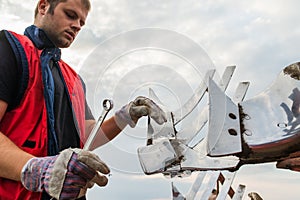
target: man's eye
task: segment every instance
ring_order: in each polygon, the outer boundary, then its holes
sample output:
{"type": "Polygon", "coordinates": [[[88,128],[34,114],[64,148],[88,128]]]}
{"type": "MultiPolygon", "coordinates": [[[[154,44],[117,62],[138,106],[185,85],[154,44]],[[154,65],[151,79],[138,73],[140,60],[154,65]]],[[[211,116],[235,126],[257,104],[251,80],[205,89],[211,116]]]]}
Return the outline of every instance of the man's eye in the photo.
{"type": "Polygon", "coordinates": [[[73,19],[77,18],[76,17],[74,14],[66,12],[66,14],[69,18],[73,19]]]}

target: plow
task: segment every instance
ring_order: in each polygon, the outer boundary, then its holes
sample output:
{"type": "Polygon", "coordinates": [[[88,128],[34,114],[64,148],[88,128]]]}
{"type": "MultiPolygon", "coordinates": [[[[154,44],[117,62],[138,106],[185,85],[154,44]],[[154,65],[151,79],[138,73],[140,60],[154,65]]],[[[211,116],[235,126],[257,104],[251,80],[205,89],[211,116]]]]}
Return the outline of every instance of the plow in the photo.
{"type": "Polygon", "coordinates": [[[161,173],[170,178],[187,176],[194,172],[200,173],[195,182],[186,196],[179,194],[176,188],[172,183],[173,199],[208,199],[210,193],[217,183],[224,183],[223,189],[218,191],[218,199],[224,199],[228,195],[233,199],[242,199],[245,188],[242,184],[234,191],[231,185],[235,172],[244,165],[274,162],[280,163],[276,167],[291,169],[297,171],[298,167],[297,159],[299,155],[300,145],[300,81],[300,63],[294,63],[284,68],[270,86],[257,95],[246,100],[244,99],[250,84],[249,82],[239,82],[234,95],[230,97],[225,93],[236,67],[232,66],[226,67],[220,81],[214,80],[215,70],[208,70],[195,92],[179,110],[169,110],[168,106],[164,104],[150,87],[149,92],[149,97],[159,104],[164,110],[167,115],[167,122],[161,126],[148,117],[147,138],[146,145],[138,148],[138,155],[140,164],[144,173],[148,175],[161,173]],[[208,101],[195,118],[193,128],[180,126],[180,124],[203,100],[206,94],[208,101]],[[204,187],[202,183],[205,176],[210,177],[211,182],[204,187]],[[228,176],[224,176],[224,169],[228,176]]]}

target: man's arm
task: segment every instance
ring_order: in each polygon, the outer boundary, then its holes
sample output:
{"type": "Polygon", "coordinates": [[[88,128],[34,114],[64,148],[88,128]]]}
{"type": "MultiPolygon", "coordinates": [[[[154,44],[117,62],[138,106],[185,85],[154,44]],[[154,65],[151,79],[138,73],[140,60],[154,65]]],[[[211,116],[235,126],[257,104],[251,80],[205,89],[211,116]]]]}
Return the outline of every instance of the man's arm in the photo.
{"type": "MultiPolygon", "coordinates": [[[[134,100],[124,106],[116,112],[114,116],[104,122],[99,130],[90,150],[94,150],[96,148],[105,144],[114,138],[128,125],[133,128],[134,128],[139,119],[144,116],[148,116],[150,117],[159,124],[163,124],[167,120],[166,115],[162,109],[155,103],[150,99],[146,97],[139,96],[134,100]]],[[[88,136],[95,124],[95,120],[86,120],[86,132],[88,136]]]]}
{"type": "MultiPolygon", "coordinates": [[[[115,118],[114,116],[104,121],[100,129],[97,134],[97,136],[94,141],[92,145],[90,150],[93,150],[105,144],[114,138],[122,131],[116,123],[115,118]]],[[[86,120],[86,133],[88,133],[89,134],[92,130],[96,122],[94,121],[96,120],[86,120]]]]}
{"type": "MultiPolygon", "coordinates": [[[[23,151],[19,148],[8,138],[2,133],[0,131],[0,177],[1,177],[18,181],[20,181],[21,173],[22,168],[29,159],[33,158],[33,156],[23,151]]],[[[7,108],[7,103],[1,100],[0,101],[0,122],[1,120],[4,115],[7,108]]]]}

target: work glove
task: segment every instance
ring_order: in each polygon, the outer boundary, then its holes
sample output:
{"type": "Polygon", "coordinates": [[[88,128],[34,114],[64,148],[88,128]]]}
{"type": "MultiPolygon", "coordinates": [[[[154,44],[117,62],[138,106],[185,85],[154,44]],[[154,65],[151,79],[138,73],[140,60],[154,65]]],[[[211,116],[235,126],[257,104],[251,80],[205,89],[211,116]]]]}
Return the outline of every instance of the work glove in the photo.
{"type": "Polygon", "coordinates": [[[124,106],[119,110],[115,113],[115,118],[116,122],[121,129],[122,129],[128,124],[131,128],[135,127],[138,120],[140,118],[143,116],[149,116],[154,120],[160,125],[167,121],[167,117],[164,111],[155,103],[150,99],[146,97],[140,96],[133,101],[124,106]]]}
{"type": "Polygon", "coordinates": [[[53,156],[30,159],[23,167],[21,177],[21,182],[26,189],[31,191],[38,192],[46,191],[48,194],[56,199],[74,199],[82,197],[84,193],[80,193],[81,189],[93,186],[90,184],[95,183],[100,186],[105,186],[109,180],[104,176],[99,173],[108,174],[110,171],[106,164],[94,153],[80,149],[72,149],[70,148],[63,151],[58,156],[53,156]]]}

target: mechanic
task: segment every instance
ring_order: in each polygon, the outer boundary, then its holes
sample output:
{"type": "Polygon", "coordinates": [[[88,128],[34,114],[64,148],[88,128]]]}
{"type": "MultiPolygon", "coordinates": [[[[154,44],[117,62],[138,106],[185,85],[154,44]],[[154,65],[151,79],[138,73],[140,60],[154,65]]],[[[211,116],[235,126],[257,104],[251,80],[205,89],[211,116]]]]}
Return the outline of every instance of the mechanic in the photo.
{"type": "MultiPolygon", "coordinates": [[[[89,0],[39,0],[36,7],[33,25],[26,28],[23,36],[12,31],[4,30],[0,32],[0,156],[0,199],[14,200],[19,199],[25,200],[44,199],[85,199],[86,189],[94,185],[105,186],[108,181],[106,176],[110,171],[108,166],[96,155],[90,151],[83,150],[82,147],[94,125],[95,121],[86,100],[84,82],[72,68],[60,58],[61,48],[68,48],[73,42],[85,23],[91,6],[89,0]]],[[[92,147],[94,149],[108,142],[118,135],[127,124],[134,128],[140,117],[148,115],[161,125],[167,120],[163,111],[151,100],[145,97],[137,97],[135,100],[125,105],[110,118],[104,122],[92,147]]]]}

